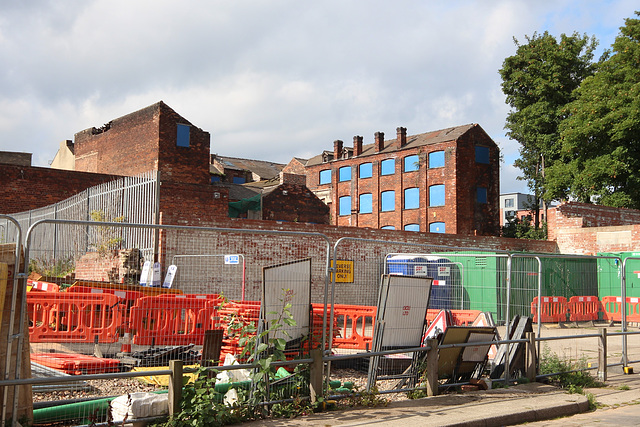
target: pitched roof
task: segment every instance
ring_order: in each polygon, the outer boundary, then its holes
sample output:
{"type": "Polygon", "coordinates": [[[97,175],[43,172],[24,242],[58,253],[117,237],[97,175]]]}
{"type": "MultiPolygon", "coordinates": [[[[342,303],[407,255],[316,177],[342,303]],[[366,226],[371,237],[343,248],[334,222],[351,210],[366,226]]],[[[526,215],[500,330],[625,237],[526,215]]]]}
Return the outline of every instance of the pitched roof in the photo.
{"type": "MultiPolygon", "coordinates": [[[[478,124],[468,124],[439,130],[406,137],[406,144],[400,150],[395,143],[398,140],[395,138],[384,141],[383,149],[379,153],[375,151],[375,143],[363,145],[362,152],[360,157],[382,153],[390,153],[402,150],[444,142],[456,140],[478,124]]],[[[323,154],[326,153],[332,155],[333,151],[325,150],[322,154],[316,155],[307,161],[306,166],[311,166],[323,163],[323,154]]],[[[350,147],[344,147],[347,149],[353,149],[350,147]]]]}
{"type": "Polygon", "coordinates": [[[215,159],[221,162],[226,169],[239,170],[247,170],[257,175],[262,179],[271,179],[278,176],[281,171],[286,165],[273,162],[258,160],[237,158],[217,155],[215,155],[215,159]]]}

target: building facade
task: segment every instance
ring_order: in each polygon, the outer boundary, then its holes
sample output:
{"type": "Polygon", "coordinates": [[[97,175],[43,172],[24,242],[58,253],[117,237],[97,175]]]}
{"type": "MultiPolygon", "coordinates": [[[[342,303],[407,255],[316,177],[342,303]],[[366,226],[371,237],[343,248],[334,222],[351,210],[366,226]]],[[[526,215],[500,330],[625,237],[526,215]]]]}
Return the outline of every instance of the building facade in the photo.
{"type": "Polygon", "coordinates": [[[499,231],[499,148],[478,124],[470,124],[411,136],[407,135],[406,128],[398,127],[395,139],[385,141],[383,132],[377,132],[373,144],[363,145],[363,136],[354,137],[353,147],[345,147],[342,141],[334,141],[334,151],[327,151],[308,160],[305,165],[308,187],[322,200],[329,205],[332,224],[336,225],[453,234],[497,235],[499,231]]]}

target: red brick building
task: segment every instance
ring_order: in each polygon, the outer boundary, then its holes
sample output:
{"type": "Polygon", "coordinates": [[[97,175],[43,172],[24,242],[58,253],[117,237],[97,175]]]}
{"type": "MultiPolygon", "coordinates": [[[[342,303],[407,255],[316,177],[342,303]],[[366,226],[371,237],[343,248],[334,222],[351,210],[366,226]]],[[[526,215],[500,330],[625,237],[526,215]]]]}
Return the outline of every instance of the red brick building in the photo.
{"type": "MultiPolygon", "coordinates": [[[[376,133],[374,144],[363,145],[363,136],[354,137],[353,147],[345,147],[342,141],[335,141],[333,151],[326,151],[304,163],[308,187],[330,206],[332,225],[458,234],[497,235],[499,231],[499,150],[496,144],[478,124],[469,124],[408,137],[406,128],[398,127],[396,139],[385,141],[383,132],[376,133]]],[[[299,169],[300,159],[295,159],[285,169],[285,173],[299,169]]]]}

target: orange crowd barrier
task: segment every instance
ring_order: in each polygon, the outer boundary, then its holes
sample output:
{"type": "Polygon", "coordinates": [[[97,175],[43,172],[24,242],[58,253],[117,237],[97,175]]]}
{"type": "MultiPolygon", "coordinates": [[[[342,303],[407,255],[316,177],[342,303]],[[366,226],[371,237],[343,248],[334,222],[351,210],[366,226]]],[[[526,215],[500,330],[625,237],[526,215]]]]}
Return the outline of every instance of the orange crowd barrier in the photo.
{"type": "Polygon", "coordinates": [[[622,319],[622,309],[621,305],[622,299],[621,297],[611,296],[606,296],[602,298],[602,304],[604,316],[604,319],[608,321],[616,321],[620,322],[622,319]]]}
{"type": "Polygon", "coordinates": [[[627,313],[626,320],[632,322],[640,322],[640,298],[636,297],[626,297],[626,301],[627,313]]]}
{"type": "MultiPolygon", "coordinates": [[[[543,297],[540,306],[541,322],[557,322],[566,321],[567,305],[567,301],[565,297],[555,297],[552,296],[548,297],[543,297]]],[[[538,321],[537,315],[538,297],[535,297],[531,304],[531,312],[533,316],[533,323],[538,321]]]]}
{"type": "Polygon", "coordinates": [[[27,297],[27,306],[29,321],[30,342],[34,343],[39,342],[98,343],[113,343],[119,340],[119,331],[123,321],[123,314],[119,298],[114,295],[82,293],[73,294],[57,292],[28,292],[27,297]]]}
{"type": "Polygon", "coordinates": [[[52,368],[70,375],[99,374],[99,373],[116,372],[120,370],[120,364],[119,360],[106,358],[100,358],[74,353],[32,353],[30,357],[32,361],[48,367],[52,368]]]}
{"type": "Polygon", "coordinates": [[[207,307],[207,303],[214,299],[190,297],[182,295],[164,296],[147,296],[138,299],[135,305],[131,307],[129,328],[133,334],[133,343],[139,345],[184,345],[191,344],[202,345],[204,340],[205,328],[203,324],[198,321],[202,319],[200,311],[208,309],[210,317],[214,315],[211,311],[211,307],[207,307]]]}
{"type": "Polygon", "coordinates": [[[334,327],[338,326],[342,332],[342,336],[334,337],[333,342],[333,347],[348,349],[370,349],[373,341],[374,327],[377,308],[373,306],[345,305],[337,304],[334,307],[335,324],[334,327]]]}
{"type": "Polygon", "coordinates": [[[124,291],[136,291],[141,293],[146,296],[155,296],[163,294],[183,294],[182,290],[158,287],[148,287],[135,285],[121,284],[116,284],[105,282],[81,281],[77,281],[71,286],[83,286],[93,288],[110,289],[124,291]]]}
{"type": "Polygon", "coordinates": [[[599,314],[602,310],[602,305],[597,296],[572,296],[567,305],[567,309],[570,315],[570,321],[590,321],[599,319],[599,314]]]}

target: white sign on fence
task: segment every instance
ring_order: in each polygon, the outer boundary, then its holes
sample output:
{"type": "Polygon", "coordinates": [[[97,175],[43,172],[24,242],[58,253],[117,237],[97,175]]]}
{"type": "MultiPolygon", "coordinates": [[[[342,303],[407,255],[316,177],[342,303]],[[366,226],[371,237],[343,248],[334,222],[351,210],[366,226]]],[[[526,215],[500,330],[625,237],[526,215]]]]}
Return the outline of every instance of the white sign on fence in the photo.
{"type": "Polygon", "coordinates": [[[240,255],[236,254],[231,254],[233,255],[225,255],[224,258],[224,263],[227,264],[239,264],[240,262],[240,255]]]}

